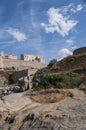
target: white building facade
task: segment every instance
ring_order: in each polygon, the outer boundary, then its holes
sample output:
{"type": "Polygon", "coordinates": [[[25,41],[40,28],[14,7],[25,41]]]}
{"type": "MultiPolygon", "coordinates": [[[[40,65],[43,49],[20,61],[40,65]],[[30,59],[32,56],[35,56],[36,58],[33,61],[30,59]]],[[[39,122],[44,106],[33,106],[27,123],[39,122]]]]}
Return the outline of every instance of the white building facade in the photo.
{"type": "Polygon", "coordinates": [[[45,61],[43,57],[39,56],[32,55],[26,54],[21,54],[21,60],[28,61],[32,61],[30,62],[36,61],[40,63],[45,63],[45,61]]]}

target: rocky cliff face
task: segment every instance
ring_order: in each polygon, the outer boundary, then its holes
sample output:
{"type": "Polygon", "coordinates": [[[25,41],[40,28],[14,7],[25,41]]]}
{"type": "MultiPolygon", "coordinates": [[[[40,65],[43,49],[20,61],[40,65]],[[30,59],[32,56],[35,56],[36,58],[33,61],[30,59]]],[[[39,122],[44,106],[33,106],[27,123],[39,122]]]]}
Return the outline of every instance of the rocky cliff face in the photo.
{"type": "Polygon", "coordinates": [[[77,89],[69,90],[54,90],[50,89],[52,90],[37,92],[29,92],[14,94],[9,95],[1,98],[0,101],[0,130],[86,130],[86,93],[83,91],[77,89]]]}

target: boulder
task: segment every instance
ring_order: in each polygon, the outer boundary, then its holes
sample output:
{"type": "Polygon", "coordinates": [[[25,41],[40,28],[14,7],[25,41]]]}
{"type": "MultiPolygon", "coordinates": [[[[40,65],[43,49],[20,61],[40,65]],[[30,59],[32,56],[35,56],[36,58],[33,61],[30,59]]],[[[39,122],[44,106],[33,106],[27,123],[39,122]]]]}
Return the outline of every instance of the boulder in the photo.
{"type": "Polygon", "coordinates": [[[28,76],[28,69],[25,70],[17,71],[16,71],[11,74],[9,78],[9,80],[10,84],[15,83],[17,83],[19,79],[21,79],[23,77],[28,76]]]}
{"type": "Polygon", "coordinates": [[[16,93],[22,92],[22,88],[20,86],[16,86],[13,88],[13,92],[16,93]]]}
{"type": "Polygon", "coordinates": [[[0,97],[5,96],[11,94],[12,90],[11,92],[10,88],[6,88],[2,87],[0,89],[0,97]]]}
{"type": "Polygon", "coordinates": [[[84,91],[85,93],[86,91],[86,86],[83,82],[81,85],[80,83],[79,89],[84,91]]]}
{"type": "Polygon", "coordinates": [[[29,89],[29,78],[27,77],[23,77],[19,79],[18,82],[18,86],[20,87],[20,91],[23,92],[29,89]]]}

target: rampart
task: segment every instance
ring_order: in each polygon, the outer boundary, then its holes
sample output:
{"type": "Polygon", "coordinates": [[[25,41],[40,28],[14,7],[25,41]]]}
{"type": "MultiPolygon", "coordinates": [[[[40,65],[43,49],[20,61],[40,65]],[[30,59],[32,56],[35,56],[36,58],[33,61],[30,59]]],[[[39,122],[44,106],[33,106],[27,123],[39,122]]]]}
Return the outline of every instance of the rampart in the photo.
{"type": "Polygon", "coordinates": [[[46,64],[44,64],[34,61],[31,62],[31,61],[15,60],[16,59],[2,59],[0,56],[0,68],[14,68],[20,70],[31,68],[41,69],[42,68],[46,67],[46,64]]]}

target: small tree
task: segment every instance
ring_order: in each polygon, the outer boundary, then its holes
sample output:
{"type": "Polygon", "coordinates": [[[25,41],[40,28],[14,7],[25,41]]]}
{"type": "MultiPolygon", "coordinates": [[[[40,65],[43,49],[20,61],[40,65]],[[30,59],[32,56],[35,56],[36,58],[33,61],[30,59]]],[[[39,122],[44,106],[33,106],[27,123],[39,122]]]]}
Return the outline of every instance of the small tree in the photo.
{"type": "Polygon", "coordinates": [[[58,62],[56,61],[58,60],[54,59],[50,61],[48,65],[48,68],[52,68],[53,66],[54,65],[58,62]]]}

